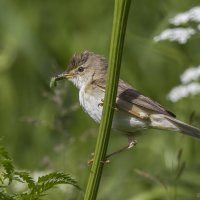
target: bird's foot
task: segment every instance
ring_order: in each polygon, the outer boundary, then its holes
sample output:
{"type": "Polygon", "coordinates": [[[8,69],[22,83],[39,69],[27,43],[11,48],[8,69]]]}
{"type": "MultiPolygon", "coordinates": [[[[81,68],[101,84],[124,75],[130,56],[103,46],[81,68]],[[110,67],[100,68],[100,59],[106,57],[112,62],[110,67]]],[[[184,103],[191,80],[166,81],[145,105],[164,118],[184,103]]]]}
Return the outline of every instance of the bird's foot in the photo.
{"type": "MultiPolygon", "coordinates": [[[[98,107],[103,107],[104,101],[102,98],[101,101],[98,105],[98,107]]],[[[118,106],[112,108],[116,111],[120,110],[116,107],[118,106]]]]}
{"type": "Polygon", "coordinates": [[[127,149],[131,149],[132,148],[135,146],[136,146],[137,142],[137,140],[136,140],[132,137],[128,137],[128,145],[127,149]]]}
{"type": "Polygon", "coordinates": [[[103,107],[104,100],[102,98],[101,101],[98,105],[98,107],[103,107]]]}
{"type": "MultiPolygon", "coordinates": [[[[92,165],[94,161],[94,153],[91,154],[92,158],[87,162],[88,166],[92,165]]],[[[107,159],[103,161],[99,161],[104,164],[109,164],[111,161],[106,158],[107,159]]]]}

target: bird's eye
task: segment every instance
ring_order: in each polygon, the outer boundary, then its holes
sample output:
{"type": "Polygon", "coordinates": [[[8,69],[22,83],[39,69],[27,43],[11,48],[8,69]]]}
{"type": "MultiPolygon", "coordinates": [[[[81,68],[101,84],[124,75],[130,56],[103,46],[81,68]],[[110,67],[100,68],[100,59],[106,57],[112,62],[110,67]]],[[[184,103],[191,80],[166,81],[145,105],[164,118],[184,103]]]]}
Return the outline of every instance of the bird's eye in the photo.
{"type": "Polygon", "coordinates": [[[79,67],[78,70],[79,72],[83,72],[84,70],[84,68],[83,67],[79,67]]]}

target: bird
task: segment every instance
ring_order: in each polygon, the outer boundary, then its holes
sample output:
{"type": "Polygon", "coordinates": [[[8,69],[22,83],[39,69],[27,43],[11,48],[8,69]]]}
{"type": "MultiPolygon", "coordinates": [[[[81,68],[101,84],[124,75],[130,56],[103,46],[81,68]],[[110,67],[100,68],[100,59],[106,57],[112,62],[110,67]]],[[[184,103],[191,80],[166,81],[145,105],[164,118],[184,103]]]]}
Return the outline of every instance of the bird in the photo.
{"type": "MultiPolygon", "coordinates": [[[[138,131],[149,129],[153,129],[168,130],[182,133],[196,138],[200,138],[200,129],[178,120],[174,114],[152,99],[144,95],[122,79],[119,80],[112,124],[112,128],[120,131],[125,136],[128,138],[128,145],[108,155],[107,158],[118,153],[131,148],[137,144],[135,137],[138,131]]],[[[85,51],[74,55],[73,54],[67,69],[62,73],[52,78],[50,85],[55,85],[57,81],[67,79],[73,83],[79,90],[79,102],[85,112],[98,123],[101,121],[103,105],[105,95],[106,83],[108,64],[104,56],[89,51],[85,51]]]]}

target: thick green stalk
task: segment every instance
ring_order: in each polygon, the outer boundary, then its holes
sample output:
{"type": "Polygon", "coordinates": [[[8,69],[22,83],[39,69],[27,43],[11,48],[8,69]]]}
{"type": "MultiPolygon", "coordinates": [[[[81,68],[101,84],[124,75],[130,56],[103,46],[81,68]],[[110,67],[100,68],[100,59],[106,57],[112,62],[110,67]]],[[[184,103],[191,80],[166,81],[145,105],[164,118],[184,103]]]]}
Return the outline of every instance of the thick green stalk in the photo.
{"type": "Polygon", "coordinates": [[[103,112],[99,130],[96,147],[95,150],[95,154],[94,159],[89,178],[88,183],[85,194],[84,200],[95,200],[97,195],[103,168],[104,164],[101,162],[105,160],[110,133],[110,132],[114,110],[116,97],[117,89],[119,78],[121,61],[123,48],[124,40],[129,9],[131,0],[115,0],[114,16],[113,21],[112,35],[111,39],[109,59],[109,63],[106,87],[106,92],[104,101],[103,112]]]}

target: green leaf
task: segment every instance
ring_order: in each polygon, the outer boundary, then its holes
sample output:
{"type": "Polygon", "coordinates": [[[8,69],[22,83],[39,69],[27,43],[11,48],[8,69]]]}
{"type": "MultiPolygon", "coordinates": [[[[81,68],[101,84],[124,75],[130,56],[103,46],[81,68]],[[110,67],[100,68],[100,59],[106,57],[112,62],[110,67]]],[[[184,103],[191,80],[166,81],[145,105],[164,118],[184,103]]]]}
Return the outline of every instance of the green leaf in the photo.
{"type": "Polygon", "coordinates": [[[0,147],[0,167],[4,169],[3,170],[1,177],[0,175],[0,180],[2,183],[3,185],[4,180],[9,179],[9,185],[11,182],[13,177],[14,169],[13,162],[9,156],[7,151],[6,151],[4,147],[0,147]]]}
{"type": "Polygon", "coordinates": [[[15,180],[16,180],[20,182],[26,182],[28,185],[29,189],[34,187],[35,185],[35,183],[33,179],[30,175],[30,173],[26,172],[15,172],[15,178],[14,176],[15,180]]]}
{"type": "Polygon", "coordinates": [[[80,189],[80,187],[79,187],[77,182],[73,177],[72,179],[71,175],[63,173],[64,172],[53,172],[51,173],[46,175],[38,178],[38,182],[37,183],[38,185],[43,184],[52,185],[52,187],[58,184],[68,184],[72,185],[77,188],[80,189]]]}

